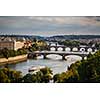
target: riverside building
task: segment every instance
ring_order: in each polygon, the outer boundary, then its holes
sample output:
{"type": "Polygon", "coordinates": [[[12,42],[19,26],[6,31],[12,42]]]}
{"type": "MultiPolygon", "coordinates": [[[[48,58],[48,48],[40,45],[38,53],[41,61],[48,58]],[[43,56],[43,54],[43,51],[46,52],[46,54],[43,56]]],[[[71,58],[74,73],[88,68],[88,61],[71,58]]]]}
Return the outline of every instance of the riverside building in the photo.
{"type": "Polygon", "coordinates": [[[2,49],[6,48],[10,50],[18,50],[20,48],[24,47],[24,42],[12,40],[1,40],[0,43],[0,49],[2,49]]]}

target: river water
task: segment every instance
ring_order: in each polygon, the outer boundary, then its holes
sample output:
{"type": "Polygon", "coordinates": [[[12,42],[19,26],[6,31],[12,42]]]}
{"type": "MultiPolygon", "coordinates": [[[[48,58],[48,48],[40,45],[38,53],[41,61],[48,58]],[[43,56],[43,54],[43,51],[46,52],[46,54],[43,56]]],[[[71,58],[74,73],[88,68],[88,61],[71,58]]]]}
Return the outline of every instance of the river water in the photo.
{"type": "Polygon", "coordinates": [[[77,61],[77,60],[81,60],[82,59],[78,56],[72,55],[66,57],[67,60],[66,61],[62,60],[61,61],[61,56],[57,55],[48,55],[48,58],[50,59],[46,59],[44,60],[42,56],[37,58],[36,60],[32,59],[29,59],[26,61],[15,64],[9,64],[8,67],[22,72],[23,76],[24,75],[28,73],[28,69],[32,67],[33,66],[46,66],[51,68],[53,72],[53,74],[59,73],[67,71],[68,66],[73,63],[77,61]]]}

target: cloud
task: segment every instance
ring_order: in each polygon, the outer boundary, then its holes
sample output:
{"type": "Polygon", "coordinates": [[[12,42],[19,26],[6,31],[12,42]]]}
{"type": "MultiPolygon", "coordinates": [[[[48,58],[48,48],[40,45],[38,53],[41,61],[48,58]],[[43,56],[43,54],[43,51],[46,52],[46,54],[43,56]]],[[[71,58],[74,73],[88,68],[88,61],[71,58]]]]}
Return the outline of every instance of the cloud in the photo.
{"type": "Polygon", "coordinates": [[[80,16],[82,17],[76,16],[77,17],[68,16],[64,17],[66,16],[56,17],[55,16],[47,17],[46,16],[44,17],[39,16],[41,17],[36,16],[38,17],[36,17],[32,16],[28,18],[34,21],[35,20],[42,22],[47,22],[51,23],[55,24],[53,23],[58,24],[74,24],[87,25],[92,25],[96,26],[94,25],[99,26],[100,24],[100,17],[92,16],[84,17],[80,16]]]}
{"type": "Polygon", "coordinates": [[[96,16],[75,16],[77,17],[71,16],[61,16],[63,17],[57,16],[50,16],[52,17],[47,16],[43,17],[45,16],[1,16],[0,19],[0,31],[2,32],[6,32],[10,33],[14,32],[19,33],[30,33],[43,35],[60,34],[69,34],[73,33],[78,34],[88,34],[86,33],[91,34],[89,33],[94,34],[99,34],[100,32],[100,17],[96,16]]]}

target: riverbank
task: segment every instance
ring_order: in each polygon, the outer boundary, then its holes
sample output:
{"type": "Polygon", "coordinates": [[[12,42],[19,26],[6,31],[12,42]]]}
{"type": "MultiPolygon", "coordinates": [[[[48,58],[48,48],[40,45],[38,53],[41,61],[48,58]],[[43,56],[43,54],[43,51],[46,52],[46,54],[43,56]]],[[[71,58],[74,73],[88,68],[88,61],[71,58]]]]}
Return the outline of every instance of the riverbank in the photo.
{"type": "Polygon", "coordinates": [[[0,65],[9,64],[11,64],[21,62],[27,60],[27,54],[23,55],[21,55],[13,57],[9,57],[8,59],[4,58],[0,58],[0,65]]]}

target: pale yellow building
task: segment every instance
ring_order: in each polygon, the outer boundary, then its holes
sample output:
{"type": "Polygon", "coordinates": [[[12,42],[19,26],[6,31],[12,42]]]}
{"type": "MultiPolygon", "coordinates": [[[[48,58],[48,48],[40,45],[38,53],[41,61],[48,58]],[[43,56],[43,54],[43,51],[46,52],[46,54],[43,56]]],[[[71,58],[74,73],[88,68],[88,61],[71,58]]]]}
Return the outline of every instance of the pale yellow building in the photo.
{"type": "Polygon", "coordinates": [[[24,42],[16,41],[18,42],[14,41],[14,50],[18,50],[20,48],[24,47],[24,42]]]}

